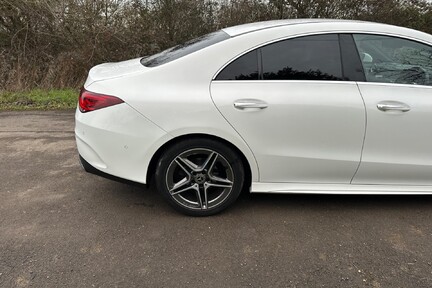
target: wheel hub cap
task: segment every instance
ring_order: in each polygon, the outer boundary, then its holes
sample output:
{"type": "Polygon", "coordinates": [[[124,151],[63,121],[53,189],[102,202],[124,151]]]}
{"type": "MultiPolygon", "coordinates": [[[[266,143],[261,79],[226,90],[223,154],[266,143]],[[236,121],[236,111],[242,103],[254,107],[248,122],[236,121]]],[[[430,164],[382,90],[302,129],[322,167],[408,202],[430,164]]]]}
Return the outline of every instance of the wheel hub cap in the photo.
{"type": "Polygon", "coordinates": [[[200,173],[194,176],[194,181],[198,184],[204,184],[204,183],[206,180],[206,175],[202,173],[200,173]]]}

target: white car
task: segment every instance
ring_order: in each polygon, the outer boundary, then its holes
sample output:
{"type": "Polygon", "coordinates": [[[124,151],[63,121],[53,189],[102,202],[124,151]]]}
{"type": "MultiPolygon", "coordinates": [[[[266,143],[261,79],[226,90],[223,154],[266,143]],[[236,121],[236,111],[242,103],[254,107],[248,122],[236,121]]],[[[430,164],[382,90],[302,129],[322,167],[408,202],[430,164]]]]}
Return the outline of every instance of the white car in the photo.
{"type": "Polygon", "coordinates": [[[248,24],[223,29],[151,56],[118,63],[107,63],[92,68],[80,95],[76,118],[75,134],[81,161],[87,171],[146,184],[154,177],[158,189],[174,208],[188,215],[204,216],[220,212],[234,202],[243,189],[265,193],[432,194],[432,36],[418,31],[389,25],[356,21],[308,19],[272,21],[248,24]]]}

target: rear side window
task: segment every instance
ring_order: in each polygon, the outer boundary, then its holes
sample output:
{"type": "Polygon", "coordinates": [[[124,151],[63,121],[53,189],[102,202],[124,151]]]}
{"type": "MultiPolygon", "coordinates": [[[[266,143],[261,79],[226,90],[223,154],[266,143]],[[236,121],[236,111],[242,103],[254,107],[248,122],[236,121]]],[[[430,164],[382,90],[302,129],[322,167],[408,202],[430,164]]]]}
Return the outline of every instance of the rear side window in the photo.
{"type": "Polygon", "coordinates": [[[353,36],[362,61],[367,81],[374,82],[390,83],[432,86],[432,47],[418,42],[400,38],[380,35],[357,34],[353,36]]]}
{"type": "Polygon", "coordinates": [[[327,34],[325,35],[318,35],[295,38],[274,43],[261,47],[246,54],[233,61],[221,71],[214,80],[344,80],[342,68],[341,55],[338,34],[327,34]]]}
{"type": "Polygon", "coordinates": [[[337,33],[328,35],[322,35],[302,37],[283,41],[268,45],[262,48],[263,80],[343,80],[339,41],[337,33]]]}
{"type": "Polygon", "coordinates": [[[216,78],[216,80],[259,80],[258,57],[258,50],[253,50],[240,57],[235,60],[225,68],[219,74],[216,78]]]}
{"type": "Polygon", "coordinates": [[[145,58],[141,59],[141,64],[147,67],[155,67],[172,61],[207,47],[222,41],[231,38],[228,34],[221,30],[205,35],[189,41],[183,44],[170,48],[159,53],[145,58]]]}

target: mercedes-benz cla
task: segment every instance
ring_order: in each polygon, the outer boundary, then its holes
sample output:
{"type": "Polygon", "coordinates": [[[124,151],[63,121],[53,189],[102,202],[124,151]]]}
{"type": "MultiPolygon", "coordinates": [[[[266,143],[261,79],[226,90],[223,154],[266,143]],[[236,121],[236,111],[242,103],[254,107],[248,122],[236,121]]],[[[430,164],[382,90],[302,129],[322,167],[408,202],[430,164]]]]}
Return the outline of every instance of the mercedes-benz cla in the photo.
{"type": "Polygon", "coordinates": [[[308,19],[272,21],[242,25],[223,29],[151,56],[118,63],[101,64],[91,69],[79,99],[79,107],[76,112],[76,141],[81,160],[86,170],[146,184],[154,176],[157,188],[174,208],[189,215],[210,215],[221,211],[233,203],[242,191],[280,193],[410,194],[432,193],[432,57],[432,36],[415,30],[375,23],[352,21],[308,19]]]}

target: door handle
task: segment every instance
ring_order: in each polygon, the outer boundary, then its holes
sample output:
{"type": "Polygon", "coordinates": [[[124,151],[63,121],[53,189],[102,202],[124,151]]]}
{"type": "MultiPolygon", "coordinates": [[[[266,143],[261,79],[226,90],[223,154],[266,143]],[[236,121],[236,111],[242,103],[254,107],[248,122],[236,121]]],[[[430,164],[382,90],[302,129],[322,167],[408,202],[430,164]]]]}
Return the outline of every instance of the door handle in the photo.
{"type": "Polygon", "coordinates": [[[411,107],[408,105],[404,103],[397,101],[382,101],[377,104],[377,108],[381,111],[385,111],[383,112],[390,111],[394,111],[407,112],[411,110],[411,107]]]}
{"type": "Polygon", "coordinates": [[[268,107],[268,104],[265,102],[261,100],[255,99],[239,99],[241,100],[236,100],[234,103],[234,107],[237,109],[241,110],[246,109],[264,109],[268,107]]]}

